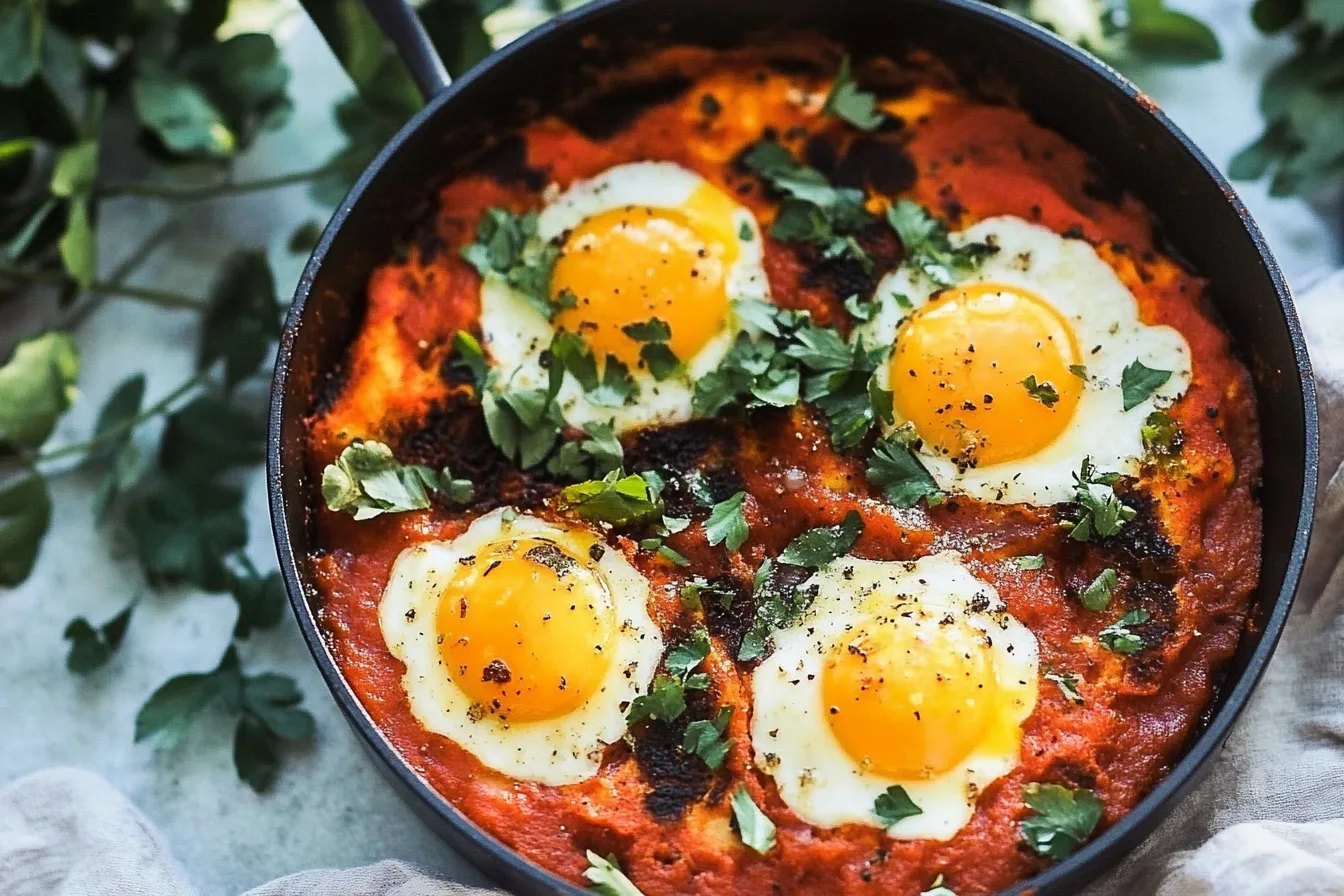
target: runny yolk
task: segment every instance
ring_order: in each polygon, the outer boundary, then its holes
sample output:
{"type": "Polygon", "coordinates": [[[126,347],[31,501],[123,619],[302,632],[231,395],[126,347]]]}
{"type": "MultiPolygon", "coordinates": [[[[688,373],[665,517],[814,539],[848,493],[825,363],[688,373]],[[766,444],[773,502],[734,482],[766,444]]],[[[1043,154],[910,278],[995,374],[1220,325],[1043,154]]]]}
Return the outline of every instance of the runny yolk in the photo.
{"type": "Polygon", "coordinates": [[[552,273],[552,299],[563,303],[571,294],[576,306],[560,311],[554,319],[555,327],[581,334],[600,360],[611,354],[632,368],[638,364],[641,344],[622,331],[623,327],[657,318],[670,326],[669,350],[683,362],[692,357],[724,327],[728,311],[727,276],[738,255],[734,202],[718,188],[704,183],[679,208],[625,207],[607,210],[588,218],[569,233],[552,273]]]}
{"type": "Polygon", "coordinates": [[[556,718],[578,707],[597,692],[610,664],[617,623],[614,603],[599,569],[585,556],[577,557],[566,548],[542,539],[524,538],[500,542],[477,554],[469,565],[461,563],[440,598],[436,621],[440,654],[445,670],[462,691],[491,714],[515,722],[556,718]]]}
{"type": "Polygon", "coordinates": [[[1078,404],[1085,383],[1070,367],[1080,363],[1078,344],[1069,323],[1052,305],[1023,288],[992,283],[978,283],[949,289],[912,315],[899,331],[891,362],[891,382],[896,410],[936,452],[972,466],[1003,463],[1030,456],[1051,443],[1064,431],[1078,404]],[[1035,392],[1023,383],[1034,376],[1035,392]]]}
{"type": "Polygon", "coordinates": [[[822,695],[825,717],[842,748],[861,766],[893,778],[912,780],[939,774],[953,768],[994,732],[998,691],[991,652],[984,635],[961,619],[911,614],[874,618],[841,635],[831,644],[822,666],[822,695]]]}

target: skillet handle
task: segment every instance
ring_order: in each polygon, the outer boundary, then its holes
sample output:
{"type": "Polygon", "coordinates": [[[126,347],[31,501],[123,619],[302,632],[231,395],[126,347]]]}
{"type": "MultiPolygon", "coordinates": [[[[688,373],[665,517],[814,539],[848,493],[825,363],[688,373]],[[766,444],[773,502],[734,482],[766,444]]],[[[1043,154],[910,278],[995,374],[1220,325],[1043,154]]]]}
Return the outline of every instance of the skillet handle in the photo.
{"type": "Polygon", "coordinates": [[[407,0],[363,0],[364,4],[383,32],[393,44],[424,98],[428,100],[450,84],[451,78],[422,23],[407,0]]]}

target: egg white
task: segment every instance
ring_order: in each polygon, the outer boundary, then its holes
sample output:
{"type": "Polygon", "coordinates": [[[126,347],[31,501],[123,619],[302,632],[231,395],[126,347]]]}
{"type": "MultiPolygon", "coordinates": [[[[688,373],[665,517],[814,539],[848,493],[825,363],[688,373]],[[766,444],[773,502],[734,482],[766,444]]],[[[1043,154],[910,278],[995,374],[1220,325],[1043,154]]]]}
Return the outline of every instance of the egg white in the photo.
{"type": "MultiPolygon", "coordinates": [[[[736,237],[737,257],[726,273],[725,288],[729,302],[726,325],[695,356],[680,359],[684,369],[659,383],[646,369],[630,368],[640,392],[630,403],[615,408],[594,404],[573,377],[567,377],[556,400],[567,423],[576,426],[612,421],[617,433],[648,426],[691,420],[694,382],[717,368],[741,331],[756,338],[758,331],[735,313],[736,302],[769,300],[769,287],[764,268],[764,245],[757,219],[748,209],[736,205],[729,231],[737,236],[746,227],[751,239],[736,237]]],[[[636,162],[612,167],[592,179],[577,182],[561,194],[552,196],[538,217],[537,240],[557,243],[585,220],[605,211],[632,206],[675,209],[685,204],[696,190],[707,183],[701,176],[669,162],[636,162]]],[[[481,288],[481,331],[490,363],[501,374],[496,380],[502,388],[545,389],[550,375],[540,360],[555,334],[551,323],[501,278],[486,277],[481,288]]]]}
{"type": "Polygon", "coordinates": [[[619,623],[609,668],[597,692],[577,708],[559,718],[522,722],[501,721],[496,715],[472,712],[473,700],[458,687],[445,670],[437,643],[436,620],[441,595],[461,560],[518,537],[550,539],[576,557],[585,557],[593,538],[523,513],[506,523],[502,508],[476,519],[464,533],[451,541],[419,544],[404,550],[397,560],[379,606],[380,626],[389,651],[407,667],[402,682],[412,713],[425,729],[452,739],[490,768],[518,779],[557,785],[577,783],[596,773],[606,746],[622,737],[626,730],[625,706],[648,688],[664,648],[661,633],[648,614],[649,584],[618,549],[607,549],[595,563],[610,590],[619,623]]]}
{"type": "Polygon", "coordinates": [[[893,838],[948,840],[971,819],[979,792],[1017,765],[1021,745],[1015,742],[1008,753],[977,746],[958,766],[930,778],[899,780],[862,768],[842,746],[827,721],[822,689],[822,665],[831,642],[871,616],[873,606],[925,613],[938,619],[952,613],[989,635],[997,681],[1008,690],[1001,711],[1019,725],[1035,707],[1039,668],[1036,637],[1008,613],[994,587],[976,578],[951,551],[908,562],[840,558],[816,573],[800,588],[817,590],[806,616],[793,627],[774,633],[774,650],[753,672],[752,742],[757,766],[773,776],[782,800],[804,821],[825,829],[851,823],[883,828],[873,809],[876,798],[899,783],[922,812],[885,828],[893,838]]]}
{"type": "MultiPolygon", "coordinates": [[[[1102,471],[1137,475],[1144,452],[1140,430],[1148,413],[1172,403],[1188,389],[1193,375],[1190,348],[1179,332],[1170,327],[1144,324],[1139,318],[1137,302],[1113,270],[1086,241],[1063,238],[1048,229],[1013,216],[988,218],[949,237],[953,245],[988,241],[1000,250],[959,283],[992,282],[1027,289],[1052,305],[1068,322],[1074,333],[1088,374],[1072,419],[1057,439],[1030,457],[960,471],[955,463],[924,445],[918,456],[941,488],[961,492],[985,502],[1051,504],[1071,500],[1074,489],[1073,475],[1087,457],[1102,471]],[[1151,368],[1173,371],[1169,380],[1141,404],[1125,412],[1120,382],[1124,368],[1137,359],[1151,368]]],[[[874,294],[881,304],[871,320],[855,330],[869,346],[893,346],[901,325],[911,312],[890,297],[895,294],[905,295],[916,310],[927,304],[940,288],[912,266],[902,265],[881,280],[874,294]]],[[[892,383],[890,364],[883,364],[875,374],[883,389],[902,388],[902,382],[892,383]]],[[[898,415],[888,431],[906,424],[898,415]]]]}

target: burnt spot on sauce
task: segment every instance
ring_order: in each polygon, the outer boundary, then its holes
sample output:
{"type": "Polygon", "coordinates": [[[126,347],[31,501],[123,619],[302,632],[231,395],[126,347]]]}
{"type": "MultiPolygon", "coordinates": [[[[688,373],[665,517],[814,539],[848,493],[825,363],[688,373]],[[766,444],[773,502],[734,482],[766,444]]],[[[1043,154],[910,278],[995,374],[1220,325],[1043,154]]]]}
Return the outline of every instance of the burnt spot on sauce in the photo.
{"type": "Polygon", "coordinates": [[[817,135],[808,139],[804,145],[802,156],[804,163],[816,169],[829,179],[833,179],[839,160],[835,147],[831,141],[823,136],[817,135]]]}
{"type": "MultiPolygon", "coordinates": [[[[411,228],[407,243],[415,248],[420,265],[428,265],[449,249],[448,242],[434,215],[422,214],[416,217],[417,223],[411,228]]],[[[408,255],[405,250],[399,250],[397,254],[408,255]]]]}
{"type": "Polygon", "coordinates": [[[1123,188],[1107,169],[1094,159],[1089,158],[1086,162],[1087,178],[1082,185],[1082,190],[1085,195],[1095,200],[1118,208],[1123,201],[1125,193],[1123,188]]]}
{"type": "Polygon", "coordinates": [[[663,78],[623,85],[594,97],[580,106],[565,113],[564,118],[589,139],[600,140],[612,138],[624,130],[647,108],[677,99],[689,90],[692,82],[683,76],[675,75],[663,78]]]}
{"type": "Polygon", "coordinates": [[[521,185],[529,191],[537,192],[545,187],[548,179],[546,171],[527,165],[527,141],[521,134],[513,133],[504,137],[478,157],[472,166],[472,171],[490,177],[504,185],[521,185]]]}
{"type": "Polygon", "coordinates": [[[723,575],[710,579],[709,584],[715,591],[731,594],[731,600],[726,602],[716,597],[706,600],[704,604],[706,627],[711,635],[723,641],[730,655],[736,656],[740,650],[743,639],[753,624],[755,616],[755,606],[750,587],[732,576],[723,575]]]}
{"type": "Polygon", "coordinates": [[[315,417],[323,416],[330,412],[345,391],[349,381],[350,371],[346,364],[342,363],[333,367],[329,373],[320,379],[315,388],[310,414],[315,417]]]}
{"type": "Polygon", "coordinates": [[[635,727],[632,733],[634,758],[649,788],[644,799],[646,810],[658,821],[673,821],[679,819],[690,805],[699,801],[708,793],[713,775],[703,761],[686,753],[682,748],[686,728],[691,721],[710,719],[714,713],[707,691],[688,689],[685,694],[686,711],[670,722],[649,721],[635,727]]]}
{"type": "Polygon", "coordinates": [[[662,494],[667,514],[675,516],[692,516],[709,504],[726,499],[741,488],[741,479],[734,462],[739,447],[736,430],[724,420],[701,419],[659,429],[645,429],[637,433],[625,451],[627,469],[656,470],[663,474],[666,486],[662,494]]]}
{"type": "Polygon", "coordinates": [[[873,262],[871,268],[865,267],[863,263],[848,254],[831,259],[824,258],[821,247],[799,243],[789,244],[798,254],[804,265],[802,283],[805,287],[826,289],[839,301],[853,294],[868,295],[872,293],[882,275],[896,265],[900,257],[899,244],[893,231],[883,223],[876,222],[858,235],[857,239],[860,246],[873,262]]]}
{"type": "Polygon", "coordinates": [[[832,177],[837,185],[871,190],[887,196],[894,196],[913,188],[917,175],[917,168],[903,146],[895,140],[866,137],[855,138],[834,167],[832,177]]]}
{"type": "Polygon", "coordinates": [[[1115,535],[1100,541],[1102,546],[1123,556],[1129,566],[1144,573],[1144,578],[1155,578],[1171,571],[1177,556],[1176,550],[1164,533],[1156,514],[1153,498],[1146,492],[1136,488],[1131,480],[1122,480],[1115,485],[1115,492],[1122,502],[1135,510],[1135,516],[1115,535]]]}

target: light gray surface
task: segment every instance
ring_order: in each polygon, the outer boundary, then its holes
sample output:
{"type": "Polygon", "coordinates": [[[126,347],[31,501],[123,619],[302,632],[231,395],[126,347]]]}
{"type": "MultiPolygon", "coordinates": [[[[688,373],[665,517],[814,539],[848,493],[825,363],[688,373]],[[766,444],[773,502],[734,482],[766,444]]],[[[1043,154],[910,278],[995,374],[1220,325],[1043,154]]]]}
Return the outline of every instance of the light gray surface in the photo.
{"type": "MultiPolygon", "coordinates": [[[[165,831],[178,858],[206,894],[232,894],[281,874],[315,866],[348,866],[390,857],[407,859],[449,876],[480,883],[480,878],[432,836],[384,783],[338,715],[291,622],[255,637],[242,651],[245,665],[285,672],[299,679],[319,726],[316,745],[288,754],[275,792],[260,798],[234,778],[229,755],[231,734],[223,718],[198,725],[178,749],[162,753],[132,742],[133,718],[140,703],[166,676],[213,667],[223,649],[234,613],[230,598],[189,593],[148,594],[135,615],[126,643],[108,667],[84,681],[64,671],[61,630],[71,616],[82,613],[97,621],[112,615],[143,588],[134,563],[121,558],[125,550],[91,524],[92,480],[78,474],[57,481],[54,525],[32,580],[15,592],[0,595],[0,783],[52,764],[74,764],[98,771],[120,787],[165,831]]],[[[176,208],[135,200],[109,207],[102,223],[106,269],[173,213],[169,238],[134,282],[202,294],[216,259],[231,244],[271,246],[283,294],[291,288],[302,262],[287,256],[282,245],[293,226],[316,213],[300,187],[228,202],[176,208]]],[[[1215,2],[1189,5],[1217,16],[1228,59],[1204,69],[1144,72],[1140,82],[1220,165],[1260,128],[1254,102],[1261,73],[1285,48],[1254,36],[1242,4],[1215,2]]],[[[194,322],[188,315],[110,301],[79,334],[84,360],[80,402],[52,443],[84,437],[98,405],[121,378],[139,368],[150,374],[150,401],[177,384],[192,365],[194,322]]],[[[300,22],[287,46],[298,98],[297,115],[284,132],[265,137],[243,164],[240,177],[268,175],[315,165],[337,144],[327,107],[347,86],[312,29],[300,22]]],[[[1337,263],[1337,240],[1301,202],[1270,200],[1255,186],[1241,189],[1291,280],[1303,278],[1337,263]]],[[[274,565],[261,475],[250,479],[251,553],[261,568],[274,565]]],[[[35,309],[0,322],[0,344],[41,318],[35,309]]]]}

